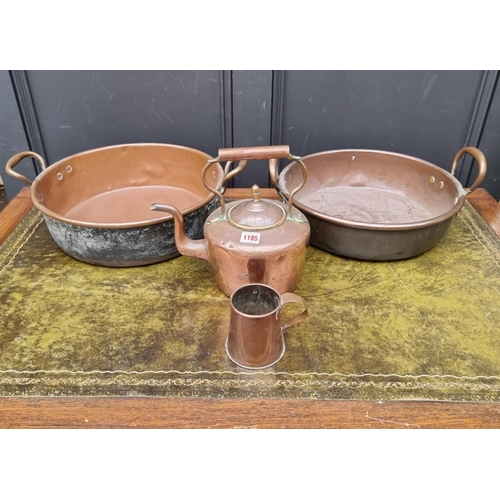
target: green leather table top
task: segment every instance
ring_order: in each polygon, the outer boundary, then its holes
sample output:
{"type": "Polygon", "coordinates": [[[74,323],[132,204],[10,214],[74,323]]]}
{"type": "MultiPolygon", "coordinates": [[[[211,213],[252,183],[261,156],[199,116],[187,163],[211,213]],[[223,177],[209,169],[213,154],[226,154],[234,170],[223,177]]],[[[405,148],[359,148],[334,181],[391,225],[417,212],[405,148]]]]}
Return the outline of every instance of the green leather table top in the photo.
{"type": "MultiPolygon", "coordinates": [[[[253,371],[239,368],[227,358],[224,346],[229,324],[229,299],[216,287],[208,262],[182,256],[163,263],[133,268],[106,268],[84,264],[64,254],[53,241],[40,214],[34,208],[0,249],[0,396],[145,396],[237,398],[284,398],[474,401],[500,401],[500,241],[467,202],[437,246],[424,254],[406,261],[364,262],[335,256],[310,246],[301,280],[295,292],[309,301],[309,318],[285,331],[286,351],[281,361],[269,369],[253,371]]],[[[294,304],[285,308],[285,316],[294,314],[294,304]]]]}

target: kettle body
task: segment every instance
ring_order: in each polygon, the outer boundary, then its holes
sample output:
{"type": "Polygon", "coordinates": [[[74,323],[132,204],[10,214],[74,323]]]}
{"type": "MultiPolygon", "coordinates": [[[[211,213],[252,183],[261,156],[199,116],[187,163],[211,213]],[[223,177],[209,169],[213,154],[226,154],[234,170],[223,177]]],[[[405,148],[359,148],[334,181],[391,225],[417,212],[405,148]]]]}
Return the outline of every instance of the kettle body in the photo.
{"type": "MultiPolygon", "coordinates": [[[[293,291],[298,284],[305,262],[307,248],[310,237],[310,227],[307,217],[292,205],[293,193],[287,203],[260,198],[260,189],[256,184],[252,188],[252,198],[226,203],[220,192],[214,191],[205,181],[205,186],[216,193],[220,201],[220,207],[210,214],[204,224],[204,238],[200,240],[192,240],[185,235],[182,213],[175,206],[159,203],[153,203],[150,208],[170,213],[174,218],[175,228],[175,240],[178,251],[183,255],[208,260],[218,286],[228,297],[241,286],[254,283],[261,283],[272,287],[281,294],[293,291]]],[[[225,159],[229,161],[240,159],[239,166],[229,173],[227,165],[224,173],[227,180],[245,168],[247,159],[258,159],[269,158],[271,177],[275,176],[278,157],[292,158],[302,166],[304,173],[304,182],[295,191],[301,188],[305,181],[307,174],[305,167],[300,159],[289,154],[288,146],[271,146],[230,150],[220,150],[217,158],[209,161],[202,174],[202,178],[210,165],[225,159]]]]}

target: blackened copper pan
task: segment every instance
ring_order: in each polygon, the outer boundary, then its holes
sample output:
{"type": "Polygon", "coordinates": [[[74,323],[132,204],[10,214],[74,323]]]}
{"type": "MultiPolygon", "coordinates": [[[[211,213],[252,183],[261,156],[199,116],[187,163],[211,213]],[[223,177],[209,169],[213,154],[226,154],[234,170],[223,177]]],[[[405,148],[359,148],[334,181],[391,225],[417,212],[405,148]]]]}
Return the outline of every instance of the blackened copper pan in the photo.
{"type": "MultiPolygon", "coordinates": [[[[478,148],[468,147],[458,151],[453,160],[450,172],[424,160],[397,153],[372,150],[336,150],[317,153],[302,158],[308,170],[307,181],[293,201],[294,205],[306,215],[311,225],[311,244],[334,254],[365,260],[395,260],[413,257],[430,249],[444,236],[451,222],[465,203],[465,196],[477,188],[483,180],[487,170],[486,158],[478,148]],[[466,153],[471,154],[478,164],[478,176],[470,188],[464,188],[453,175],[460,157],[466,153]]],[[[286,198],[302,179],[300,166],[294,162],[287,165],[278,177],[276,170],[272,174],[274,183],[280,193],[286,198]]]]}
{"type": "MultiPolygon", "coordinates": [[[[210,155],[192,148],[177,145],[143,143],[118,145],[85,151],[65,158],[47,167],[43,158],[39,155],[30,151],[18,153],[7,162],[6,170],[9,175],[23,181],[30,186],[33,202],[43,215],[52,237],[62,250],[72,257],[91,264],[113,267],[126,267],[149,264],[166,260],[179,255],[174,238],[174,222],[170,215],[150,211],[151,199],[163,199],[179,207],[185,218],[187,231],[193,239],[203,238],[203,226],[207,217],[218,205],[218,198],[204,186],[201,175],[210,155]],[[33,157],[40,163],[42,171],[31,185],[30,180],[12,169],[26,157],[33,157]]],[[[225,181],[219,164],[214,164],[206,177],[211,187],[217,190],[221,189],[225,181]]]]}

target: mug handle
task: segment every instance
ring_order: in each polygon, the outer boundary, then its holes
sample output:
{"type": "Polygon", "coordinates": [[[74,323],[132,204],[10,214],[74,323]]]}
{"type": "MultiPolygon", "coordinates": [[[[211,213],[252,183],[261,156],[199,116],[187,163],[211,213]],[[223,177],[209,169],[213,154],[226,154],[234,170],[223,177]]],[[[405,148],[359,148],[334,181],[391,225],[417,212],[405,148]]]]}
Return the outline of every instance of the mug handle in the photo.
{"type": "Polygon", "coordinates": [[[288,292],[281,295],[281,309],[284,304],[292,302],[302,304],[305,308],[303,312],[289,319],[281,325],[283,330],[305,319],[308,315],[308,305],[306,301],[302,297],[290,292],[288,292]]]}

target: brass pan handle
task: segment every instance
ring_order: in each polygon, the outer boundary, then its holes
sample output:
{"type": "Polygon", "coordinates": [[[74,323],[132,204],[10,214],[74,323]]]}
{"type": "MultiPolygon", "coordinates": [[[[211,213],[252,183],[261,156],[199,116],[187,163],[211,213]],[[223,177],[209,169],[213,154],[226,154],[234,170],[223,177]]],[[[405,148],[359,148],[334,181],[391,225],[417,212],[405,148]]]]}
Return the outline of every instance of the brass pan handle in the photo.
{"type": "Polygon", "coordinates": [[[29,187],[31,187],[32,181],[25,176],[13,170],[15,166],[19,163],[24,159],[28,157],[32,157],[36,159],[41,165],[42,171],[46,169],[46,163],[44,159],[38,154],[34,152],[29,151],[25,151],[16,154],[10,158],[7,162],[5,169],[7,174],[25,183],[29,187]]]}
{"type": "Polygon", "coordinates": [[[486,174],[487,170],[487,163],[486,159],[484,155],[478,148],[472,147],[465,147],[458,151],[455,156],[453,162],[451,170],[451,174],[454,175],[457,167],[458,161],[464,154],[468,153],[475,159],[478,164],[479,170],[477,177],[471,187],[465,188],[465,194],[467,195],[471,193],[480,185],[484,178],[486,174]]]}

